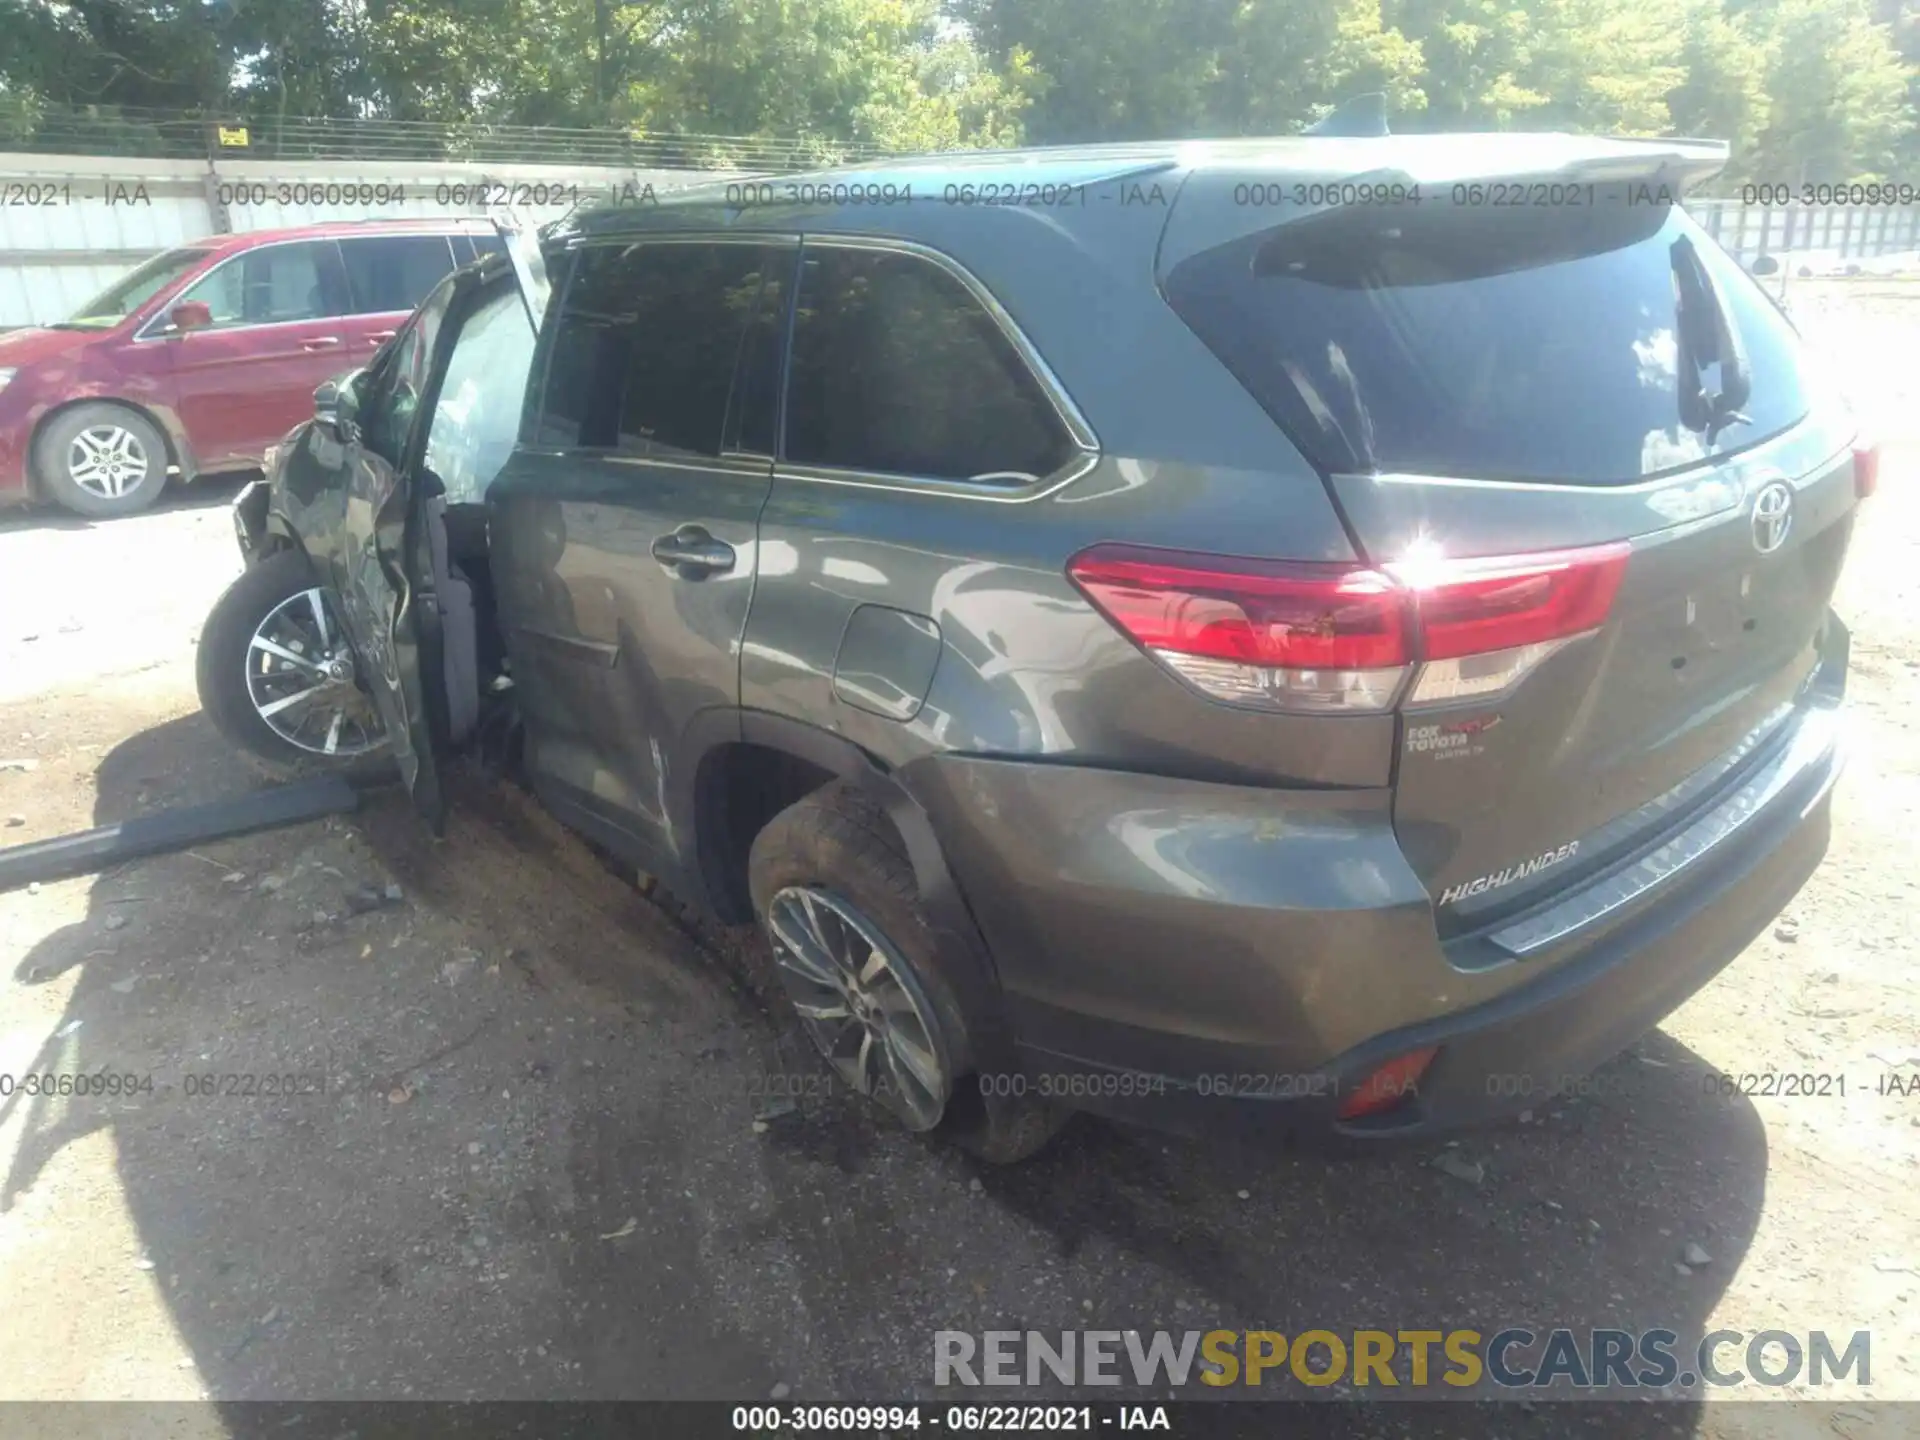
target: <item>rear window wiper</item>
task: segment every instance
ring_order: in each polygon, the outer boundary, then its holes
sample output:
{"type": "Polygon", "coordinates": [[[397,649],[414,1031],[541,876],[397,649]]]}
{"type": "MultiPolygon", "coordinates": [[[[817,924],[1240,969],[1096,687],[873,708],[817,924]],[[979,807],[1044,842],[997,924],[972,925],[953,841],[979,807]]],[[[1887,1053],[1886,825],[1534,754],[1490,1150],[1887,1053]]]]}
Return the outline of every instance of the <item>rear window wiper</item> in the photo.
{"type": "Polygon", "coordinates": [[[1751,373],[1743,343],[1713,279],[1689,236],[1680,236],[1671,245],[1670,258],[1676,289],[1676,321],[1679,399],[1682,423],[1689,429],[1704,433],[1709,445],[1728,425],[1752,423],[1740,409],[1751,394],[1751,373]],[[1709,395],[1701,383],[1701,367],[1710,361],[1719,364],[1718,389],[1709,395]]]}

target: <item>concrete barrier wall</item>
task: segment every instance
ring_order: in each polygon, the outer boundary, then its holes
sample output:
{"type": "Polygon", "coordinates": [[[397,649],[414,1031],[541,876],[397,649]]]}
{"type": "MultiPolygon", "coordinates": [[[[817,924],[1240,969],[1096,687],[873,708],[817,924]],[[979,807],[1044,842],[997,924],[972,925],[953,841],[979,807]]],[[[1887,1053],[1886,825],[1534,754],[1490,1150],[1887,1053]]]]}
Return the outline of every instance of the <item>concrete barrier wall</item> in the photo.
{"type": "Polygon", "coordinates": [[[505,201],[535,217],[558,218],[580,201],[671,190],[722,176],[715,172],[531,165],[473,165],[424,162],[333,162],[152,160],[0,153],[0,330],[61,319],[149,254],[210,235],[327,221],[485,214],[505,201]]]}

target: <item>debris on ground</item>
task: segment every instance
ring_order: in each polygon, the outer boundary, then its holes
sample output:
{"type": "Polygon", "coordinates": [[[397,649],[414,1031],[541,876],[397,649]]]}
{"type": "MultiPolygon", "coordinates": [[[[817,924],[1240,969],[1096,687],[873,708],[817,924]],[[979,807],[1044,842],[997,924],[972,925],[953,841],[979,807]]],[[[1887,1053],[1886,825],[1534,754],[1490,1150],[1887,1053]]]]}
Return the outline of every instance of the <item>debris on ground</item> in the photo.
{"type": "Polygon", "coordinates": [[[1446,1150],[1429,1162],[1432,1167],[1452,1177],[1474,1185],[1482,1184],[1485,1174],[1484,1167],[1480,1162],[1469,1160],[1452,1150],[1446,1150]]]}
{"type": "Polygon", "coordinates": [[[364,914],[398,904],[403,898],[400,889],[397,885],[378,886],[370,884],[361,884],[351,888],[344,894],[344,903],[348,912],[355,915],[364,914]]]}

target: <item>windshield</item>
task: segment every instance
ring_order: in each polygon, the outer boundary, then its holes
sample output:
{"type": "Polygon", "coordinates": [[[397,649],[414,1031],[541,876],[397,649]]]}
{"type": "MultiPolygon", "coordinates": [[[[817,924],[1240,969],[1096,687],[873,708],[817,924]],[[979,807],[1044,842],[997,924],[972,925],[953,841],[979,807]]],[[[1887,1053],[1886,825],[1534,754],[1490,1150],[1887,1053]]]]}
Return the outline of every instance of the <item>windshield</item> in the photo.
{"type": "Polygon", "coordinates": [[[1167,275],[1167,300],[1319,467],[1331,473],[1396,473],[1601,485],[1633,482],[1752,445],[1798,422],[1809,410],[1809,381],[1792,328],[1745,275],[1678,207],[1617,204],[1532,211],[1438,206],[1384,216],[1359,209],[1326,212],[1201,252],[1167,275]],[[1721,362],[1739,353],[1739,375],[1721,362]]]}
{"type": "Polygon", "coordinates": [[[109,328],[137,309],[153,296],[205,260],[211,252],[183,249],[165,252],[148,260],[82,306],[57,328],[109,328]]]}

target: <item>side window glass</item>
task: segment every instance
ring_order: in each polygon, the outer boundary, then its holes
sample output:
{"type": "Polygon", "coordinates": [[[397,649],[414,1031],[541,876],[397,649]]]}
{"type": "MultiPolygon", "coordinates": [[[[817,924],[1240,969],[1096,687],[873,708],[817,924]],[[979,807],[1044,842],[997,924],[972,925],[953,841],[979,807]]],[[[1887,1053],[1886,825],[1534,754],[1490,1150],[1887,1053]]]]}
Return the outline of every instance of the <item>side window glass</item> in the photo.
{"type": "Polygon", "coordinates": [[[720,453],[736,361],[761,288],[763,270],[779,253],[739,244],[642,243],[588,247],[579,252],[557,325],[546,380],[538,443],[563,448],[609,449],[640,456],[716,456],[720,453]]]}
{"type": "Polygon", "coordinates": [[[440,325],[455,287],[449,282],[439,287],[392,343],[381,368],[373,375],[361,417],[363,443],[390,464],[398,466],[425,385],[440,325]]]}
{"type": "Polygon", "coordinates": [[[443,483],[449,504],[479,502],[513,450],[535,340],[516,287],[508,282],[467,318],[455,342],[436,402],[427,441],[426,464],[443,483]]]}
{"type": "Polygon", "coordinates": [[[1071,457],[1073,445],[1042,390],[1000,327],[961,282],[931,261],[900,253],[828,246],[804,251],[791,356],[784,458],[790,462],[950,480],[1041,478],[1071,457]]]}
{"type": "Polygon", "coordinates": [[[212,271],[180,297],[180,301],[199,301],[208,304],[214,327],[268,324],[332,317],[345,311],[329,242],[269,245],[245,252],[212,271]]]}
{"type": "Polygon", "coordinates": [[[366,314],[411,311],[454,266],[454,254],[445,235],[387,235],[344,239],[339,243],[356,314],[366,314]]]}
{"type": "Polygon", "coordinates": [[[776,453],[780,368],[783,352],[787,309],[798,252],[791,249],[767,252],[758,306],[743,340],[740,367],[729,418],[731,444],[740,451],[771,457],[776,453]]]}

